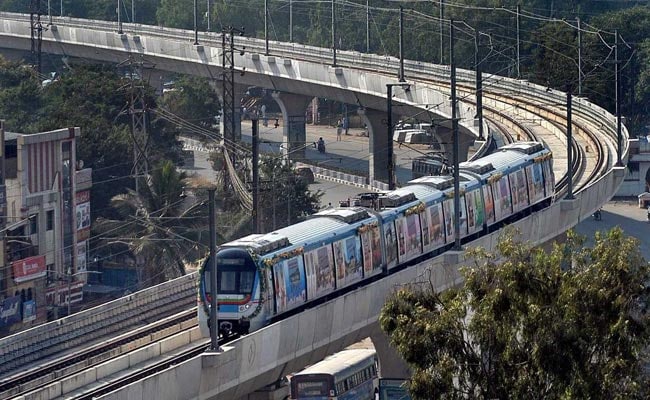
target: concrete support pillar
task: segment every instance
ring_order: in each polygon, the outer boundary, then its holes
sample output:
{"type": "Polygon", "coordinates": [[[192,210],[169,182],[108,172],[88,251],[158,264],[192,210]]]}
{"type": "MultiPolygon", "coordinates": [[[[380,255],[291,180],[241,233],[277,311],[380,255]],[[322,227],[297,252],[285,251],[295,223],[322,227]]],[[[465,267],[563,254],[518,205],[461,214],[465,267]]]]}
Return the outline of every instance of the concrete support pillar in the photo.
{"type": "MultiPolygon", "coordinates": [[[[388,183],[388,152],[387,148],[388,140],[388,131],[386,123],[386,113],[381,111],[370,109],[360,109],[358,112],[368,129],[369,141],[369,182],[372,186],[373,181],[379,181],[384,183],[388,183]]],[[[398,121],[398,116],[393,114],[393,121],[398,121]]]]}
{"type": "Polygon", "coordinates": [[[305,159],[306,131],[306,122],[305,113],[308,105],[312,101],[313,97],[286,93],[274,92],[272,96],[278,104],[282,112],[283,128],[283,154],[287,154],[289,160],[301,161],[305,159]]]}
{"type": "MultiPolygon", "coordinates": [[[[445,157],[449,162],[450,167],[453,165],[453,134],[451,129],[446,127],[439,127],[437,129],[437,136],[441,143],[441,147],[444,151],[445,157]]],[[[469,149],[474,143],[476,137],[459,132],[459,162],[467,161],[469,149]]]]}
{"type": "Polygon", "coordinates": [[[382,331],[377,324],[377,325],[370,337],[372,341],[379,359],[380,372],[380,376],[385,378],[402,379],[409,379],[411,375],[410,369],[408,365],[391,345],[390,345],[388,336],[382,331]]]}
{"type": "Polygon", "coordinates": [[[311,105],[310,105],[312,113],[312,125],[317,125],[319,122],[319,99],[318,97],[314,97],[311,102],[311,105]]]}
{"type": "MultiPolygon", "coordinates": [[[[241,120],[242,118],[241,101],[246,92],[248,85],[236,84],[234,85],[235,123],[235,134],[234,136],[236,141],[241,141],[241,120]]],[[[222,92],[222,82],[217,82],[213,85],[221,102],[223,105],[222,92]]],[[[224,121],[222,117],[219,125],[220,133],[224,133],[224,121]]],[[[223,109],[221,109],[221,116],[223,116],[223,109]]]]}

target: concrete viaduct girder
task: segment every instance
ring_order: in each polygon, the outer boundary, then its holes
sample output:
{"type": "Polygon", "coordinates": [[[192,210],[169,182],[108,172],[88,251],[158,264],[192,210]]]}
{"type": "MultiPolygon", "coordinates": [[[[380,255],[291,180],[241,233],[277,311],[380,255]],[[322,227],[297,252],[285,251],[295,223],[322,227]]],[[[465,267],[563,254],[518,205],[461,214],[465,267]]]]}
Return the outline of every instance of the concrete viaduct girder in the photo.
{"type": "MultiPolygon", "coordinates": [[[[117,34],[114,24],[98,21],[90,26],[87,21],[65,18],[66,23],[78,22],[81,26],[69,26],[64,23],[57,24],[57,19],[43,35],[43,52],[118,64],[132,56],[135,61],[144,60],[158,70],[178,72],[220,80],[221,74],[221,35],[207,33],[199,46],[192,45],[187,32],[169,28],[138,26],[138,32],[129,32],[129,25],[125,23],[124,34],[117,34]]],[[[248,50],[255,47],[256,39],[235,37],[235,44],[238,48],[247,46],[243,55],[236,51],[234,55],[235,69],[244,75],[234,74],[239,92],[246,86],[258,86],[282,93],[331,99],[348,104],[355,104],[363,108],[386,113],[386,84],[397,82],[396,77],[370,72],[365,70],[336,67],[313,61],[302,61],[280,56],[259,54],[248,50]]],[[[396,91],[393,100],[395,114],[406,116],[430,116],[444,127],[449,127],[451,111],[448,93],[443,93],[435,86],[420,82],[409,82],[411,86],[409,91],[396,91]]],[[[0,26],[1,47],[28,51],[31,47],[28,22],[6,19],[0,26]]],[[[465,103],[458,107],[459,127],[462,143],[472,143],[478,134],[474,124],[475,111],[473,105],[465,103]]],[[[306,106],[301,110],[284,101],[283,118],[292,119],[291,132],[296,131],[295,138],[285,129],[285,137],[289,142],[304,141],[301,133],[305,128],[296,117],[305,112],[306,106]],[[290,115],[286,115],[285,109],[290,110],[290,115]]],[[[370,171],[370,180],[385,180],[385,163],[379,162],[370,171]]],[[[375,146],[369,150],[373,158],[385,158],[386,147],[375,146]]],[[[370,135],[383,135],[377,123],[369,123],[370,135]]],[[[359,53],[347,52],[353,56],[368,57],[359,53]]],[[[242,131],[240,125],[236,124],[236,135],[242,131]]],[[[442,136],[441,143],[448,143],[448,139],[442,136]]]]}

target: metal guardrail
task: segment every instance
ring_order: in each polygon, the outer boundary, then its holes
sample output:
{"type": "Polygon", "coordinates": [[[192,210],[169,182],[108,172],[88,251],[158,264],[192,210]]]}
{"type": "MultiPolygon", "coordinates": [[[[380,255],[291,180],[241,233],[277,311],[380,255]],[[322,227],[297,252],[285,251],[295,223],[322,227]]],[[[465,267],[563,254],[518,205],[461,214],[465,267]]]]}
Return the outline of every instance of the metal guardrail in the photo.
{"type": "Polygon", "coordinates": [[[193,306],[196,292],[196,274],[194,273],[169,281],[98,306],[0,339],[0,374],[2,375],[42,358],[67,350],[133,325],[148,318],[157,318],[173,310],[178,306],[189,302],[188,306],[193,306]]]}

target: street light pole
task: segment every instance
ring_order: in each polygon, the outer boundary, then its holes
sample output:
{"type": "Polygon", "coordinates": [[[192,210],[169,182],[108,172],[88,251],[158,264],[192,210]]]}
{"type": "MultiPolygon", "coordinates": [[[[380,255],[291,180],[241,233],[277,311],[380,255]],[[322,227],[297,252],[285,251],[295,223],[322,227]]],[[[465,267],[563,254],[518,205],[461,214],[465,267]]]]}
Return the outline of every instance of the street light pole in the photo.
{"type": "Polygon", "coordinates": [[[215,194],[216,188],[208,188],[209,214],[210,246],[210,286],[211,290],[210,307],[210,326],[211,348],[212,350],[217,352],[221,350],[218,344],[218,322],[217,315],[218,309],[217,294],[217,273],[216,250],[216,226],[215,221],[216,217],[215,206],[215,194]]]}
{"type": "MultiPolygon", "coordinates": [[[[118,28],[118,34],[123,34],[122,22],[121,15],[121,0],[118,0],[117,3],[117,8],[118,28]]],[[[63,13],[62,1],[61,4],[61,13],[63,13]]]]}
{"type": "Polygon", "coordinates": [[[388,161],[387,165],[388,175],[388,190],[395,190],[396,186],[395,180],[393,143],[393,130],[392,107],[393,86],[399,86],[406,90],[410,90],[410,85],[406,83],[398,83],[392,84],[386,84],[387,92],[387,131],[388,135],[387,142],[387,153],[388,161]]]}
{"type": "Polygon", "coordinates": [[[388,163],[387,167],[388,173],[388,190],[394,190],[395,188],[394,168],[393,157],[393,132],[392,109],[392,85],[387,83],[387,120],[388,136],[387,145],[388,163]]]}
{"type": "Polygon", "coordinates": [[[451,109],[453,144],[453,167],[454,189],[454,219],[455,241],[453,249],[457,251],[461,251],[460,214],[460,200],[459,167],[459,138],[457,112],[456,83],[456,67],[454,57],[454,22],[452,18],[450,21],[450,48],[449,52],[451,75],[451,109]]]}
{"type": "Polygon", "coordinates": [[[193,14],[194,24],[194,45],[198,45],[199,44],[198,39],[198,9],[197,0],[194,0],[193,2],[194,16],[193,14]]]}

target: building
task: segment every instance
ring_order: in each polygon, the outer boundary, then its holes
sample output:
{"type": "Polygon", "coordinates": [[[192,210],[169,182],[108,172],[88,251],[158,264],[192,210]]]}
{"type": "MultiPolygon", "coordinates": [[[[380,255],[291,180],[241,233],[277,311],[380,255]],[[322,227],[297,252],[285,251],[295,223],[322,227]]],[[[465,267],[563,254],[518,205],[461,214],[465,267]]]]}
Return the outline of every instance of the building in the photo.
{"type": "Polygon", "coordinates": [[[638,138],[630,140],[630,152],[625,179],[616,195],[627,197],[636,196],[642,193],[650,191],[650,144],[647,136],[639,136],[638,138]]]}
{"type": "Polygon", "coordinates": [[[0,184],[1,236],[4,253],[0,260],[4,264],[0,271],[0,332],[16,331],[58,316],[66,312],[69,304],[82,299],[82,288],[87,278],[86,269],[87,242],[90,226],[90,189],[92,185],[90,169],[82,169],[76,158],[76,138],[80,136],[79,127],[32,134],[4,132],[3,165],[0,184]]]}

